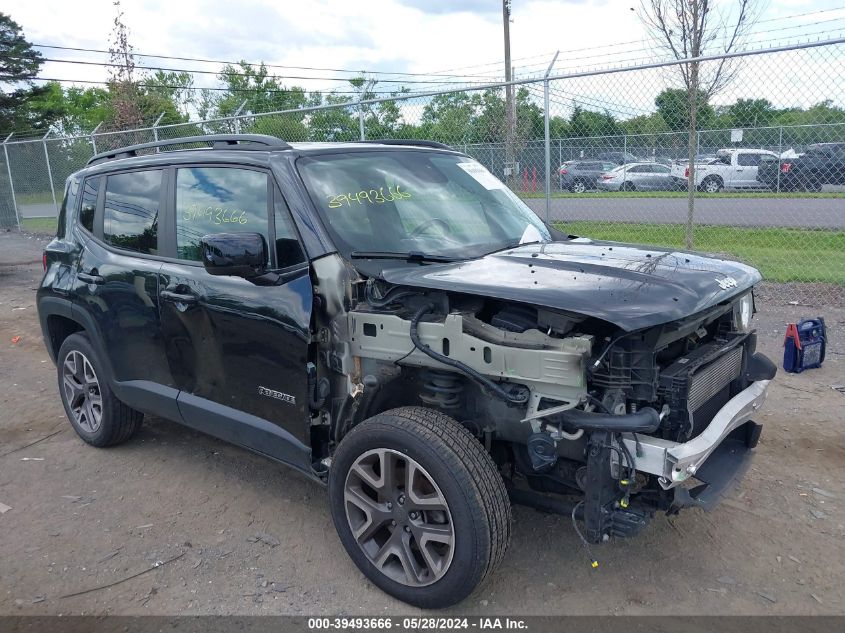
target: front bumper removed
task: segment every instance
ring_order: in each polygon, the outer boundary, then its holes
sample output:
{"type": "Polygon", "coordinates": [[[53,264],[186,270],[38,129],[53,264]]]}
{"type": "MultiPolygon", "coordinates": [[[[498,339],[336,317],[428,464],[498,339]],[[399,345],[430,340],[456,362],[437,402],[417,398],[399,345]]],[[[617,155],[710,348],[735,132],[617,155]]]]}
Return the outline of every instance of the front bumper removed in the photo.
{"type": "Polygon", "coordinates": [[[636,456],[636,470],[657,476],[660,486],[665,490],[676,488],[676,507],[693,505],[707,508],[717,502],[723,492],[747,470],[751,455],[751,450],[756,444],[761,428],[750,420],[765,402],[770,380],[757,380],[726,403],[716,414],[708,426],[695,438],[684,444],[650,436],[623,434],[622,438],[631,454],[636,456]],[[702,482],[703,486],[691,490],[677,487],[692,477],[702,482]]]}

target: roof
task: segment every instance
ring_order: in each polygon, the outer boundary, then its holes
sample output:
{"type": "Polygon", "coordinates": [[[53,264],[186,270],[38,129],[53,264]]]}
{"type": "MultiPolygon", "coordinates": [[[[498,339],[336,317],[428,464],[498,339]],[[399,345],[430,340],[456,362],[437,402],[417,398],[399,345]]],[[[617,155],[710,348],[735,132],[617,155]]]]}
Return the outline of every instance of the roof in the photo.
{"type": "Polygon", "coordinates": [[[400,146],[455,151],[447,145],[433,141],[417,139],[388,139],[372,141],[321,143],[297,143],[293,145],[273,136],[253,134],[232,135],[224,134],[174,138],[122,147],[95,155],[87,162],[88,166],[99,164],[114,160],[134,158],[148,154],[159,156],[162,148],[172,148],[163,153],[170,155],[175,152],[241,151],[258,152],[295,151],[306,153],[330,150],[371,149],[375,146],[391,147],[400,146]]]}

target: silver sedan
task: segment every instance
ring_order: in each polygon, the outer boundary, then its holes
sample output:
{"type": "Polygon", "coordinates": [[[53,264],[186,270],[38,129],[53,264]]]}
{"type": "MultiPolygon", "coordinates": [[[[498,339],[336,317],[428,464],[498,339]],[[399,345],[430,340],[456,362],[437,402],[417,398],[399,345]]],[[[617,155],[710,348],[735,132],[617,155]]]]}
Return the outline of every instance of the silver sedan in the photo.
{"type": "Polygon", "coordinates": [[[612,191],[657,190],[673,190],[677,188],[668,166],[662,164],[649,162],[639,162],[622,165],[602,174],[597,181],[598,189],[612,191]]]}

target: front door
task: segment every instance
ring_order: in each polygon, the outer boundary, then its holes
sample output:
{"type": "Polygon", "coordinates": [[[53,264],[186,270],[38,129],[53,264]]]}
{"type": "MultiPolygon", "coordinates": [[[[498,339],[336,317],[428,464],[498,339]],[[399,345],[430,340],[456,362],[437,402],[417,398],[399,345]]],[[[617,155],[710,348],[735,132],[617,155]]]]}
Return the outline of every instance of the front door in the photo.
{"type": "Polygon", "coordinates": [[[162,327],[171,371],[180,390],[179,409],[186,424],[301,467],[308,465],[309,420],[307,367],[313,297],[307,262],[287,210],[267,171],[237,167],[195,167],[174,168],[175,192],[173,247],[179,263],[165,262],[161,270],[162,327]],[[210,233],[258,232],[268,240],[271,268],[280,274],[279,285],[261,286],[236,276],[210,276],[201,264],[200,238],[210,233]]]}

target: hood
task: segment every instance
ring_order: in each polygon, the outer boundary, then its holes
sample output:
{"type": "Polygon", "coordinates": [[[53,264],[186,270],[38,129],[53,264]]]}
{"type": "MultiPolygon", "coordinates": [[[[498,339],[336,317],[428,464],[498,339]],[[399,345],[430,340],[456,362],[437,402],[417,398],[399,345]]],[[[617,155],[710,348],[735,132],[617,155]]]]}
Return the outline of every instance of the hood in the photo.
{"type": "Polygon", "coordinates": [[[382,271],[383,279],[392,284],[477,295],[570,312],[605,320],[628,332],[672,321],[697,313],[742,293],[762,279],[757,270],[743,264],[706,255],[580,239],[522,246],[472,260],[452,263],[388,269],[382,271]]]}

